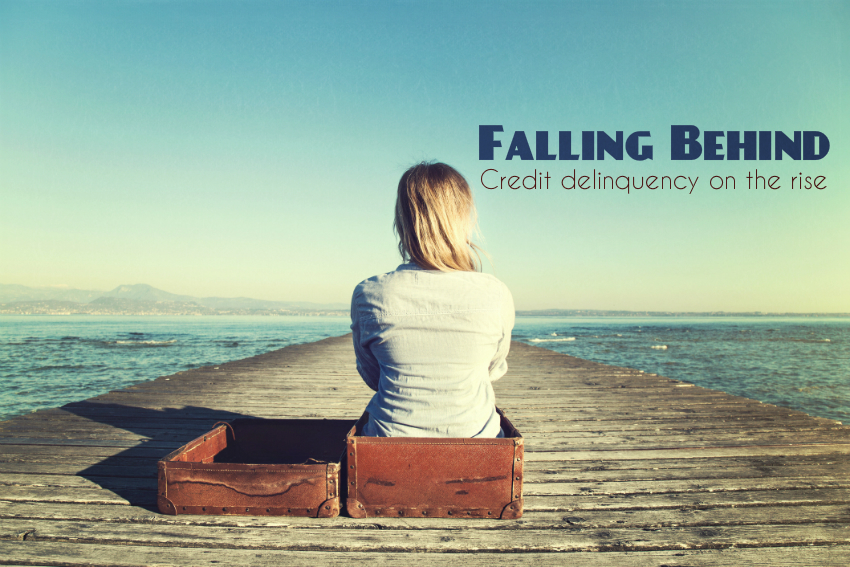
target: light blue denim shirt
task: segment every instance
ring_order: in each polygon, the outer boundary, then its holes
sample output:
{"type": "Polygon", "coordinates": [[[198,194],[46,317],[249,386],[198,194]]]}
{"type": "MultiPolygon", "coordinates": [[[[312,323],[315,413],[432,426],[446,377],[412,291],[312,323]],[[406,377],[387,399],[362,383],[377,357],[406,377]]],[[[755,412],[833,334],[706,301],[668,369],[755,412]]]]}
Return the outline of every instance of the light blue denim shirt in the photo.
{"type": "Polygon", "coordinates": [[[353,339],[358,371],[367,385],[376,392],[366,409],[371,414],[363,434],[370,436],[449,437],[497,437],[500,432],[500,419],[495,410],[495,397],[491,383],[505,374],[515,313],[511,293],[503,283],[491,275],[475,272],[423,270],[413,263],[406,263],[392,272],[367,279],[354,288],[351,309],[353,339]]]}

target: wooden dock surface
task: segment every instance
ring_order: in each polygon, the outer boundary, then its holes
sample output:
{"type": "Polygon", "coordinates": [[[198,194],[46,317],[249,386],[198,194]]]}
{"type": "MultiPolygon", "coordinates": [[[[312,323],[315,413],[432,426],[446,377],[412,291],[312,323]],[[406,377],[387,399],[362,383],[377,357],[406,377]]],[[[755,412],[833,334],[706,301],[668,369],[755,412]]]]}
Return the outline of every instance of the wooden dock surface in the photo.
{"type": "Polygon", "coordinates": [[[156,460],[211,428],[215,421],[243,416],[357,418],[372,394],[356,373],[350,335],[287,348],[240,361],[183,372],[84,401],[0,422],[0,564],[27,565],[385,565],[532,565],[803,566],[850,566],[850,426],[634,370],[594,363],[519,343],[513,343],[507,376],[495,383],[497,399],[526,439],[525,515],[517,521],[429,519],[326,519],[224,516],[163,516],[156,511],[156,460]]]}

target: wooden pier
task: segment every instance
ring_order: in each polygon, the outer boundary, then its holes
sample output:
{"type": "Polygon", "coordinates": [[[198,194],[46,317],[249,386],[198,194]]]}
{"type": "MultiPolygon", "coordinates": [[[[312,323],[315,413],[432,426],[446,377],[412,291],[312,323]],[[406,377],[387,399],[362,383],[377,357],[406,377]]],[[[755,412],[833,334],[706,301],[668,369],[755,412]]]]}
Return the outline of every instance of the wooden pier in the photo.
{"type": "Polygon", "coordinates": [[[850,566],[850,426],[634,370],[598,364],[515,342],[512,347],[509,374],[495,384],[498,402],[526,438],[525,513],[521,520],[379,519],[212,516],[164,516],[156,511],[156,460],[209,429],[217,421],[243,416],[356,418],[371,396],[355,369],[350,335],[287,348],[244,360],[179,373],[57,409],[42,411],[0,423],[0,565],[350,565],[526,565],[699,566],[703,565],[850,566]]]}

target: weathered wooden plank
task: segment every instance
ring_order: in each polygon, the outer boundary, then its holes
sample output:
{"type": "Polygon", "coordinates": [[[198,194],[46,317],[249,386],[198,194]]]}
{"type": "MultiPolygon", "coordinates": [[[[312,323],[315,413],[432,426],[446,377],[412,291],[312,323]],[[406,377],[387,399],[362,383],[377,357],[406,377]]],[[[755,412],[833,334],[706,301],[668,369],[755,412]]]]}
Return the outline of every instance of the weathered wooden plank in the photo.
{"type": "Polygon", "coordinates": [[[182,544],[200,547],[234,549],[240,548],[309,551],[449,552],[456,553],[471,550],[505,553],[527,552],[672,550],[718,548],[750,545],[756,540],[761,546],[850,544],[850,524],[820,524],[755,526],[749,525],[702,527],[672,527],[656,530],[626,528],[599,529],[569,528],[542,530],[513,530],[507,539],[501,530],[454,530],[449,534],[440,530],[419,530],[413,538],[410,530],[339,529],[332,531],[335,537],[329,538],[326,530],[305,528],[296,530],[262,526],[240,527],[170,525],[166,531],[150,525],[142,534],[136,525],[101,522],[97,523],[57,520],[14,520],[0,519],[0,539],[14,539],[25,533],[36,541],[99,544],[182,544]]]}
{"type": "Polygon", "coordinates": [[[681,447],[635,450],[617,448],[613,449],[581,450],[564,450],[555,452],[539,451],[526,452],[526,459],[530,461],[580,461],[666,459],[714,458],[721,457],[781,457],[799,455],[829,455],[850,453],[850,444],[806,444],[800,443],[768,446],[681,447]]]}
{"type": "Polygon", "coordinates": [[[127,459],[123,459],[124,464],[102,464],[96,461],[86,463],[70,462],[60,462],[59,458],[51,460],[45,455],[45,460],[41,462],[31,459],[27,459],[20,462],[0,462],[0,485],[8,484],[8,474],[42,475],[46,474],[59,476],[72,475],[84,475],[112,477],[156,478],[157,472],[156,465],[149,461],[138,461],[135,465],[126,463],[127,459]]]}
{"type": "MultiPolygon", "coordinates": [[[[504,407],[513,421],[525,421],[523,430],[532,433],[543,432],[592,430],[597,431],[619,431],[714,430],[744,430],[835,429],[835,423],[799,418],[758,414],[746,416],[736,413],[694,417],[687,414],[664,418],[648,416],[623,417],[615,419],[611,416],[594,417],[590,416],[573,419],[561,419],[560,414],[533,418],[517,414],[504,407]]],[[[206,408],[167,408],[163,410],[149,410],[128,406],[104,405],[102,410],[92,406],[78,409],[79,416],[68,413],[69,418],[61,419],[50,416],[37,421],[25,422],[22,417],[6,423],[9,430],[28,429],[31,423],[34,429],[40,429],[52,424],[66,424],[68,419],[75,421],[75,425],[82,427],[88,422],[95,426],[102,424],[117,428],[134,430],[141,426],[153,430],[171,429],[176,427],[201,428],[207,427],[216,421],[247,416],[238,413],[206,408]]],[[[329,418],[342,417],[337,407],[326,413],[329,418]]],[[[347,411],[351,415],[357,412],[347,411]]]]}
{"type": "MultiPolygon", "coordinates": [[[[622,435],[646,437],[671,436],[709,436],[720,438],[795,433],[830,435],[836,431],[840,437],[844,429],[840,426],[803,422],[796,424],[750,424],[738,425],[726,423],[709,426],[684,425],[677,423],[667,423],[663,427],[630,423],[617,423],[607,422],[603,424],[585,422],[580,424],[552,424],[552,427],[524,427],[523,434],[531,438],[556,439],[580,439],[622,435]]],[[[191,434],[200,435],[210,430],[214,422],[207,420],[175,424],[171,427],[151,427],[150,422],[139,426],[138,421],[123,421],[119,424],[93,421],[43,420],[37,423],[5,422],[11,424],[0,427],[0,435],[10,437],[19,434],[55,434],[59,428],[64,436],[84,435],[111,438],[129,438],[138,439],[191,434]]]]}
{"type": "MultiPolygon", "coordinates": [[[[508,412],[513,421],[525,422],[524,432],[534,436],[579,437],[591,434],[627,434],[631,435],[688,434],[714,434],[718,435],[751,434],[795,431],[838,432],[845,428],[839,425],[797,420],[770,420],[739,422],[729,420],[704,422],[692,419],[640,420],[625,419],[619,420],[533,420],[526,416],[508,412]]],[[[212,418],[204,416],[174,422],[149,415],[151,422],[139,423],[144,416],[125,416],[113,418],[105,415],[75,420],[42,420],[37,423],[13,422],[0,428],[0,433],[6,436],[14,436],[27,431],[47,431],[60,427],[67,432],[111,432],[121,434],[156,435],[168,432],[187,430],[198,431],[208,430],[214,422],[212,418]]],[[[235,419],[241,415],[230,415],[229,420],[235,419]]]]}
{"type": "MultiPolygon", "coordinates": [[[[369,552],[328,552],[255,549],[216,549],[122,545],[81,545],[25,540],[20,541],[0,541],[0,556],[17,558],[30,565],[52,565],[98,567],[102,566],[131,567],[154,565],[160,567],[190,565],[224,565],[252,567],[303,565],[330,567],[353,565],[402,566],[411,564],[456,567],[460,564],[471,567],[489,567],[503,558],[492,554],[473,551],[460,554],[439,553],[369,552]]],[[[628,552],[607,552],[603,554],[559,553],[514,553],[509,556],[510,563],[517,566],[562,567],[567,563],[572,567],[597,567],[601,565],[617,565],[621,567],[640,567],[666,565],[682,567],[701,567],[723,565],[742,567],[773,565],[792,567],[842,567],[850,563],[850,547],[842,545],[810,547],[784,547],[749,549],[692,550],[628,552]]]]}
{"type": "MultiPolygon", "coordinates": [[[[830,428],[836,425],[836,421],[805,416],[792,418],[761,414],[746,416],[735,414],[718,414],[708,417],[695,418],[687,415],[668,418],[656,418],[652,416],[644,416],[640,419],[600,419],[592,418],[565,420],[528,420],[525,431],[532,432],[585,430],[583,429],[608,430],[660,431],[682,429],[753,429],[830,428]]],[[[207,427],[210,417],[189,414],[182,418],[173,412],[158,414],[128,406],[122,406],[111,411],[93,406],[82,406],[74,409],[75,413],[59,408],[16,418],[10,421],[0,422],[4,430],[48,427],[52,424],[75,427],[106,425],[113,427],[135,430],[140,427],[151,430],[169,429],[182,427],[191,428],[207,427]],[[139,422],[141,417],[145,418],[145,422],[139,422]]],[[[505,405],[502,409],[512,414],[511,407],[505,405]]]]}
{"type": "Polygon", "coordinates": [[[75,503],[95,505],[106,504],[116,504],[128,506],[133,505],[137,506],[156,507],[156,495],[155,490],[135,491],[123,491],[124,496],[120,496],[110,490],[79,489],[71,491],[67,490],[58,490],[41,487],[4,486],[0,497],[3,501],[12,502],[41,502],[64,503],[75,503]]]}
{"type": "MultiPolygon", "coordinates": [[[[95,439],[50,437],[39,438],[35,437],[0,437],[0,446],[7,445],[30,445],[63,446],[104,447],[110,447],[133,448],[139,444],[136,440],[95,439]]],[[[143,444],[147,447],[160,449],[163,455],[167,453],[169,449],[180,445],[180,443],[170,442],[144,441],[143,444]]]]}
{"type": "MultiPolygon", "coordinates": [[[[620,437],[608,435],[578,440],[538,438],[530,439],[526,442],[528,452],[554,452],[602,450],[629,447],[640,450],[659,450],[672,448],[678,446],[685,448],[698,448],[749,447],[779,445],[810,444],[846,441],[850,445],[850,432],[843,432],[839,435],[799,432],[756,437],[740,436],[719,436],[715,437],[695,435],[691,436],[627,436],[620,437]]],[[[76,445],[95,446],[134,447],[140,442],[149,447],[161,448],[163,455],[198,436],[193,433],[182,435],[165,435],[152,439],[125,438],[111,439],[96,435],[88,436],[80,435],[76,437],[59,432],[52,434],[48,432],[31,432],[44,437],[20,437],[0,436],[0,445],[76,445]]]]}
{"type": "Polygon", "coordinates": [[[133,524],[247,526],[285,527],[289,529],[383,529],[406,530],[460,529],[475,530],[559,529],[572,527],[593,528],[655,528],[673,526],[677,527],[829,523],[850,523],[850,508],[846,505],[753,506],[749,507],[652,509],[629,510],[597,510],[578,513],[572,512],[533,511],[515,522],[482,519],[473,521],[463,519],[381,518],[353,519],[342,516],[332,520],[299,517],[191,516],[167,516],[133,506],[111,505],[92,506],[79,504],[27,503],[0,502],[0,518],[38,520],[68,520],[88,522],[113,522],[133,524]]]}
{"type": "Polygon", "coordinates": [[[817,488],[813,489],[704,492],[643,494],[598,494],[529,496],[525,498],[526,510],[556,511],[601,510],[634,510],[648,508],[658,509],[684,507],[700,508],[730,506],[762,506],[839,504],[850,503],[850,493],[845,489],[833,489],[817,488]]]}
{"type": "Polygon", "coordinates": [[[105,489],[114,490],[121,489],[156,490],[156,482],[150,478],[122,477],[108,476],[104,477],[68,475],[54,475],[20,474],[10,473],[0,476],[0,487],[33,487],[57,489],[64,488],[72,490],[85,489],[96,490],[105,489]]]}
{"type": "Polygon", "coordinates": [[[35,459],[41,459],[45,455],[54,455],[58,457],[79,458],[98,458],[98,462],[105,464],[111,463],[116,458],[137,458],[157,460],[163,456],[162,449],[156,448],[148,448],[143,444],[128,448],[121,446],[112,446],[94,447],[82,445],[58,444],[4,444],[0,450],[0,459],[7,461],[11,459],[20,460],[28,460],[30,454],[35,459]]]}
{"type": "Polygon", "coordinates": [[[673,468],[609,469],[578,471],[567,471],[556,469],[537,470],[529,465],[525,470],[524,482],[530,484],[553,482],[612,482],[629,480],[642,482],[657,481],[693,481],[729,479],[778,478],[790,477],[835,479],[844,482],[850,482],[847,471],[850,462],[844,461],[839,464],[810,464],[798,466],[777,466],[755,465],[746,467],[707,465],[701,467],[673,468]]]}

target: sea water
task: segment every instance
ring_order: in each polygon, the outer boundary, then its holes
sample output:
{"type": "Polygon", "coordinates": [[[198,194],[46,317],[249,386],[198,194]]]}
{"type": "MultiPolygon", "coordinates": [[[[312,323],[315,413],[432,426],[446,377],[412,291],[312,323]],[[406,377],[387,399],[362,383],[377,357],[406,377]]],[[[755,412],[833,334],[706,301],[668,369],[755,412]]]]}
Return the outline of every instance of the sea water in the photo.
{"type": "Polygon", "coordinates": [[[311,342],[349,332],[350,320],[346,317],[268,317],[232,316],[208,317],[178,316],[0,316],[0,420],[44,408],[57,407],[69,402],[82,400],[134,384],[195,367],[214,365],[249,357],[293,344],[311,342]]]}
{"type": "MultiPolygon", "coordinates": [[[[589,318],[517,317],[513,339],[597,362],[634,368],[825,417],[850,423],[850,319],[778,318],[589,318]]],[[[347,317],[259,317],[1,316],[0,321],[0,419],[82,400],[116,389],[194,367],[215,365],[271,351],[292,344],[310,342],[347,333],[350,322],[347,317]]]]}
{"type": "Polygon", "coordinates": [[[695,318],[662,317],[646,318],[565,318],[517,318],[513,336],[515,340],[593,361],[641,370],[773,404],[803,411],[810,414],[850,423],[850,318],[703,317],[695,318]]]}

